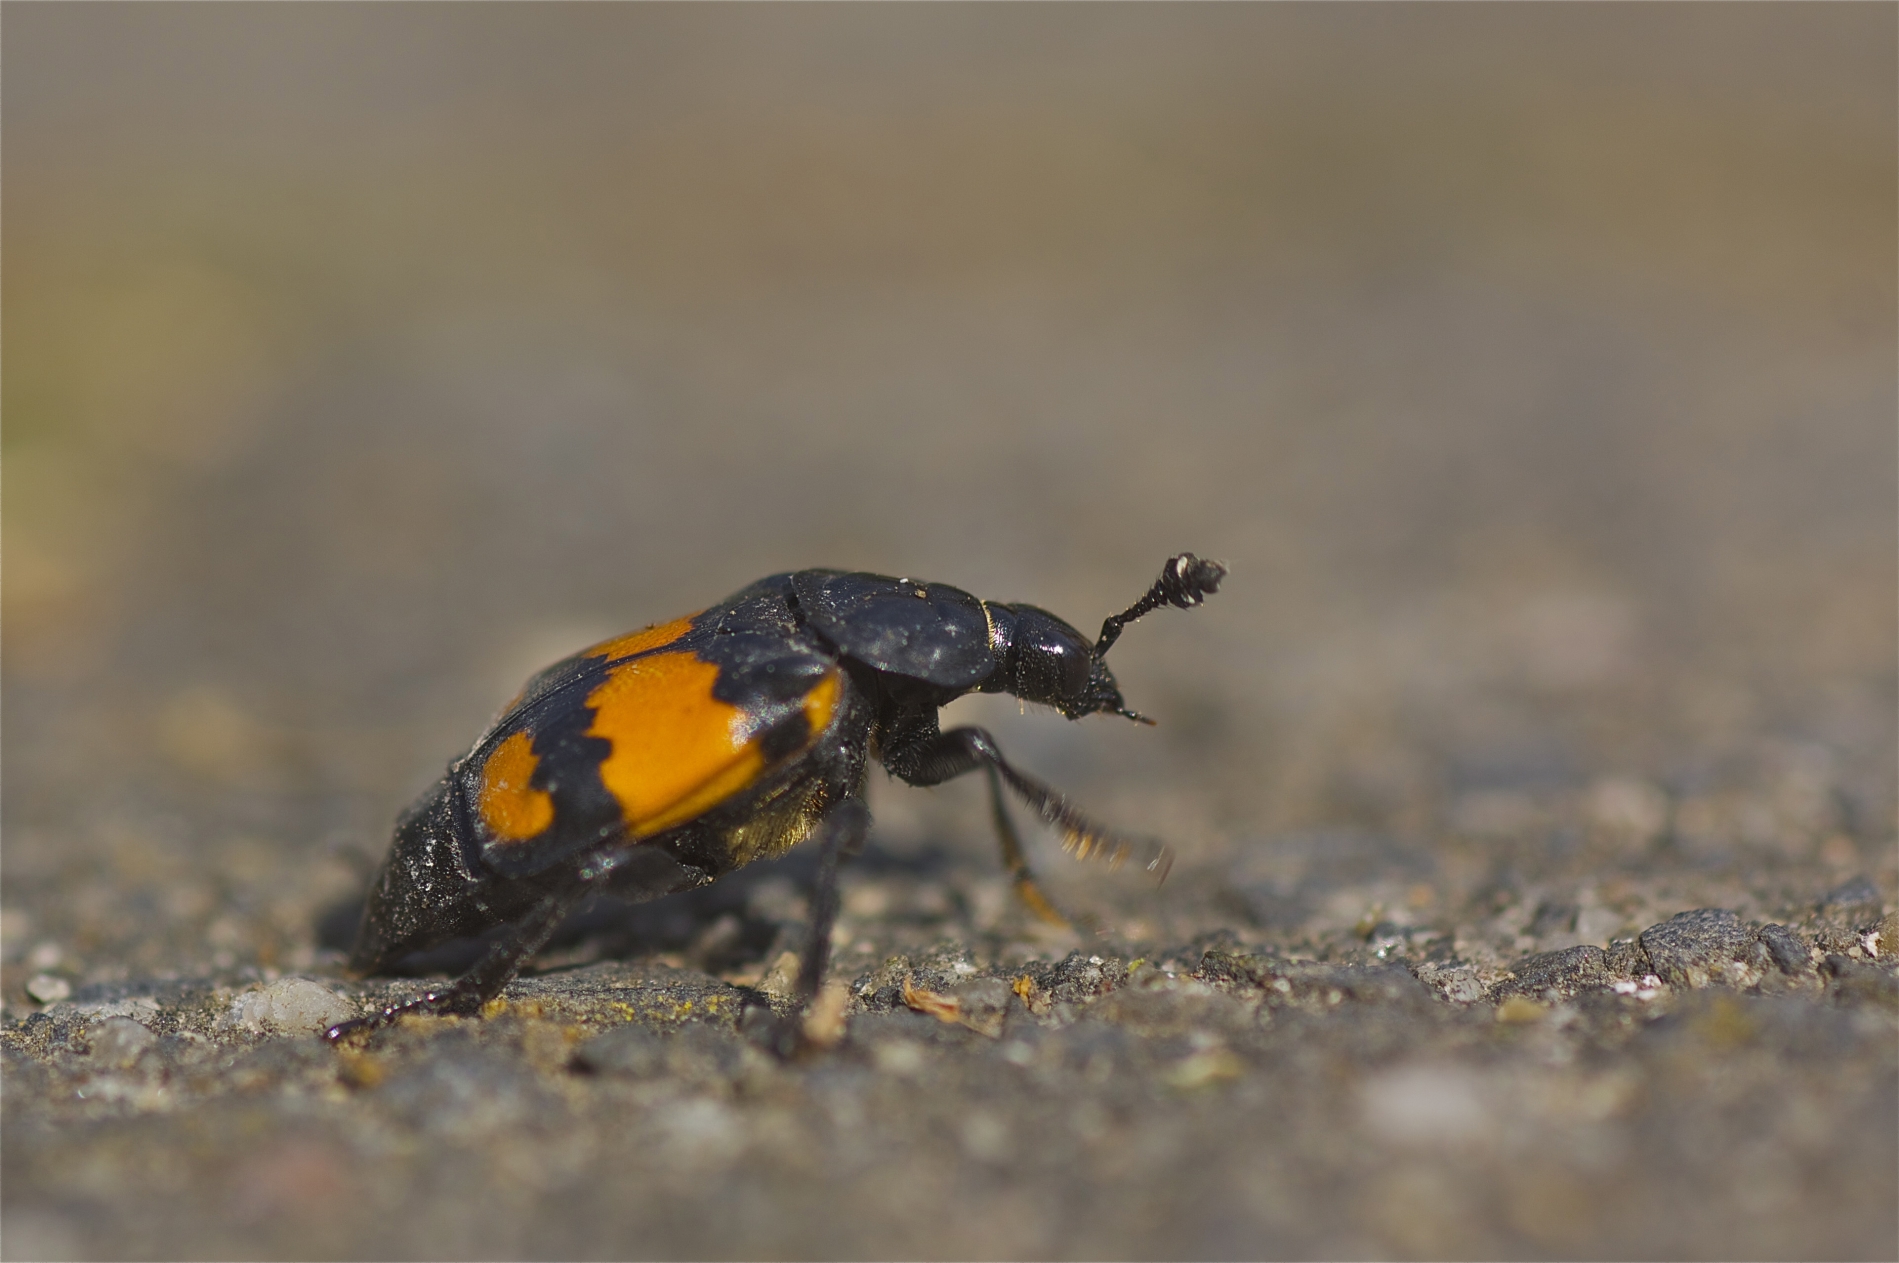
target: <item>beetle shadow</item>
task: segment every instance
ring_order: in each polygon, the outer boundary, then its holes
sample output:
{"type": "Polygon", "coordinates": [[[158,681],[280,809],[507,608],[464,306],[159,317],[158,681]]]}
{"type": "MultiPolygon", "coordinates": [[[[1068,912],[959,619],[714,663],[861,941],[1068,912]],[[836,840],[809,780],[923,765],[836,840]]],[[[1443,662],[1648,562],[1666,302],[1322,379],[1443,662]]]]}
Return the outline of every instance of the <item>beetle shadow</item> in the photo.
{"type": "MultiPolygon", "coordinates": [[[[599,960],[668,956],[687,966],[719,976],[764,964],[783,950],[801,950],[808,925],[808,900],[818,867],[819,855],[814,848],[755,863],[721,878],[709,886],[633,905],[606,893],[596,897],[567,918],[539,957],[537,972],[599,960]]],[[[966,915],[959,877],[972,867],[970,857],[953,847],[928,843],[891,852],[873,842],[845,863],[842,880],[848,886],[855,879],[943,887],[955,917],[966,915]]]]}
{"type": "MultiPolygon", "coordinates": [[[[712,973],[728,972],[762,960],[785,932],[785,917],[771,915],[787,886],[801,894],[808,890],[816,869],[816,854],[797,854],[758,863],[701,888],[634,904],[608,893],[591,897],[561,922],[525,973],[537,973],[569,968],[597,961],[672,955],[712,973]]],[[[476,936],[449,940],[391,961],[380,973],[400,977],[457,975],[472,967],[512,926],[502,923],[476,936]]],[[[338,900],[320,911],[312,927],[318,947],[348,956],[367,903],[365,894],[338,900]]]]}
{"type": "MultiPolygon", "coordinates": [[[[670,956],[707,973],[722,974],[756,965],[803,933],[805,912],[801,905],[811,889],[819,860],[816,851],[797,851],[751,865],[701,888],[634,904],[607,893],[592,897],[562,922],[526,972],[539,973],[576,967],[598,961],[670,956]]],[[[967,913],[960,892],[978,866],[966,848],[927,838],[892,850],[872,843],[846,863],[844,878],[942,888],[957,916],[967,913]]],[[[386,967],[384,974],[403,977],[457,975],[473,966],[493,942],[510,930],[503,924],[474,937],[451,940],[408,955],[386,967]]],[[[312,927],[318,947],[348,956],[367,901],[363,894],[336,901],[320,911],[312,927]]]]}
{"type": "Polygon", "coordinates": [[[367,902],[365,893],[341,898],[320,910],[313,925],[314,937],[318,948],[343,953],[346,957],[352,949],[367,902]]]}

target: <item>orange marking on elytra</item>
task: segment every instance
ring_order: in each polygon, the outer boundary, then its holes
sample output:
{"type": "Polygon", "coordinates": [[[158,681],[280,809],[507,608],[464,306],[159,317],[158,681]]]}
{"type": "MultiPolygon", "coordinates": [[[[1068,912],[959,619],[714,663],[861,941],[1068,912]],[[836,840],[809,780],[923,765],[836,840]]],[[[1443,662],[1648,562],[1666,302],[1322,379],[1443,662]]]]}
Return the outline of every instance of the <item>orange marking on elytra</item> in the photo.
{"type": "Polygon", "coordinates": [[[552,799],[547,792],[531,787],[530,781],[539,761],[532,749],[529,733],[516,732],[503,741],[489,756],[483,765],[479,804],[481,818],[488,831],[500,842],[518,842],[537,836],[551,824],[555,813],[552,799]]]}
{"type": "Polygon", "coordinates": [[[611,662],[660,648],[677,641],[690,630],[695,614],[668,622],[658,624],[600,643],[585,651],[584,656],[604,658],[611,662]]]}
{"type": "MultiPolygon", "coordinates": [[[[743,711],[712,696],[719,668],[683,651],[642,656],[616,666],[586,700],[596,715],[587,735],[609,739],[613,749],[598,767],[603,782],[619,804],[631,836],[647,837],[691,820],[751,785],[766,769],[765,756],[743,711]]],[[[829,722],[842,688],[836,671],[831,672],[809,694],[804,707],[814,735],[829,722]]]]}
{"type": "Polygon", "coordinates": [[[596,717],[587,735],[609,739],[613,749],[600,765],[601,780],[619,802],[625,822],[634,836],[647,836],[688,819],[742,788],[762,770],[763,757],[737,723],[741,711],[711,696],[719,668],[688,653],[665,653],[636,658],[610,670],[609,676],[586,700],[596,717]]]}
{"type": "Polygon", "coordinates": [[[834,713],[841,690],[841,673],[833,668],[806,697],[803,709],[808,722],[810,735],[813,739],[827,727],[834,713]]]}

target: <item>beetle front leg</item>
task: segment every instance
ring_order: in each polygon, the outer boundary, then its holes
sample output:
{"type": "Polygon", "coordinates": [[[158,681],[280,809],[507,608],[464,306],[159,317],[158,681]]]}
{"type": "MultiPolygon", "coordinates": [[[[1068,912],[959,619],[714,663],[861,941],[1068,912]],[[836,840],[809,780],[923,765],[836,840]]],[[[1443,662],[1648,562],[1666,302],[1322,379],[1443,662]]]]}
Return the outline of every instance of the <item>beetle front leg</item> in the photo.
{"type": "Polygon", "coordinates": [[[1014,773],[1003,758],[993,736],[983,729],[963,726],[943,733],[932,718],[921,718],[907,731],[898,732],[886,739],[883,761],[888,772],[914,786],[936,785],[980,767],[986,772],[991,797],[992,817],[1002,858],[1019,899],[1034,915],[1050,924],[1070,929],[1070,923],[1047,896],[1033,872],[1009,816],[1002,791],[1004,773],[1014,773]]]}
{"type": "Polygon", "coordinates": [[[1064,929],[1073,929],[1072,923],[1049,898],[1032,871],[1018,835],[1008,814],[1000,775],[994,766],[987,766],[986,771],[991,800],[992,814],[1004,865],[1010,876],[1018,899],[1037,917],[1046,923],[1064,929]]]}
{"type": "Polygon", "coordinates": [[[1124,838],[1089,818],[1055,789],[1015,768],[1004,758],[993,736],[984,729],[966,726],[940,732],[932,718],[918,720],[886,737],[882,760],[888,772],[917,787],[935,785],[982,766],[990,775],[994,815],[1003,857],[1020,897],[1037,915],[1056,924],[1068,924],[1039,888],[1005,813],[998,782],[1015,792],[1044,822],[1062,831],[1064,850],[1083,858],[1101,856],[1117,867],[1131,858],[1162,880],[1171,866],[1171,852],[1159,842],[1124,838]]]}

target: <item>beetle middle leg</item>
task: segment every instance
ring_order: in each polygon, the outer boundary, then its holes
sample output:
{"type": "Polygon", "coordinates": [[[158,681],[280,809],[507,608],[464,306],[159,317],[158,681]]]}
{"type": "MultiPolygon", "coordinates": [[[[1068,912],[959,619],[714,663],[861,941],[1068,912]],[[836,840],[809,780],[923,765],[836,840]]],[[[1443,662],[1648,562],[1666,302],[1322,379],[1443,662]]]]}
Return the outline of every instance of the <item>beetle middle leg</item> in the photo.
{"type": "Polygon", "coordinates": [[[819,825],[819,860],[810,898],[810,920],[808,936],[795,985],[794,1006],[786,1017],[773,1018],[761,1041],[782,1057],[792,1057],[809,1043],[803,1029],[807,1008],[819,993],[827,966],[839,902],[838,880],[841,863],[861,850],[869,832],[870,814],[861,797],[853,795],[829,811],[819,825]]]}

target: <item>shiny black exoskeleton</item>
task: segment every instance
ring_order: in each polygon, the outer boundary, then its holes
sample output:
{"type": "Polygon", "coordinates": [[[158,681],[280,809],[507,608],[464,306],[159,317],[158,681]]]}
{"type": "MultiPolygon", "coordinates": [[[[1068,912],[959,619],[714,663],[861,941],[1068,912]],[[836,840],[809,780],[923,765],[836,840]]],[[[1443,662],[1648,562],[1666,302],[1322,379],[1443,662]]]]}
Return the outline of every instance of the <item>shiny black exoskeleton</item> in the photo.
{"type": "MultiPolygon", "coordinates": [[[[1184,553],[1171,559],[1141,601],[1105,621],[1096,641],[1036,606],[983,601],[948,585],[859,573],[811,569],[763,578],[711,609],[590,647],[536,675],[467,754],[399,820],[389,857],[371,890],[351,964],[358,973],[380,973],[415,951],[504,924],[513,927],[455,984],[328,1031],[331,1040],[414,1011],[473,1013],[494,998],[581,899],[600,890],[638,901],[690,889],[813,837],[821,844],[808,943],[796,982],[800,1008],[819,991],[836,910],[838,862],[862,846],[870,821],[861,796],[871,757],[908,784],[927,787],[979,768],[987,774],[1003,858],[1025,903],[1046,920],[1062,920],[1034,882],[1004,806],[1004,786],[1062,832],[1067,850],[1120,862],[1134,856],[1159,876],[1169,861],[1164,847],[1121,839],[1087,819],[1056,791],[1013,767],[983,728],[940,729],[938,708],[969,692],[1006,693],[1077,718],[1100,711],[1148,722],[1127,707],[1104,657],[1126,624],[1163,605],[1192,608],[1218,589],[1225,567],[1184,553]]],[[[795,1015],[772,1032],[780,1052],[796,1048],[802,1028],[795,1015]]]]}

